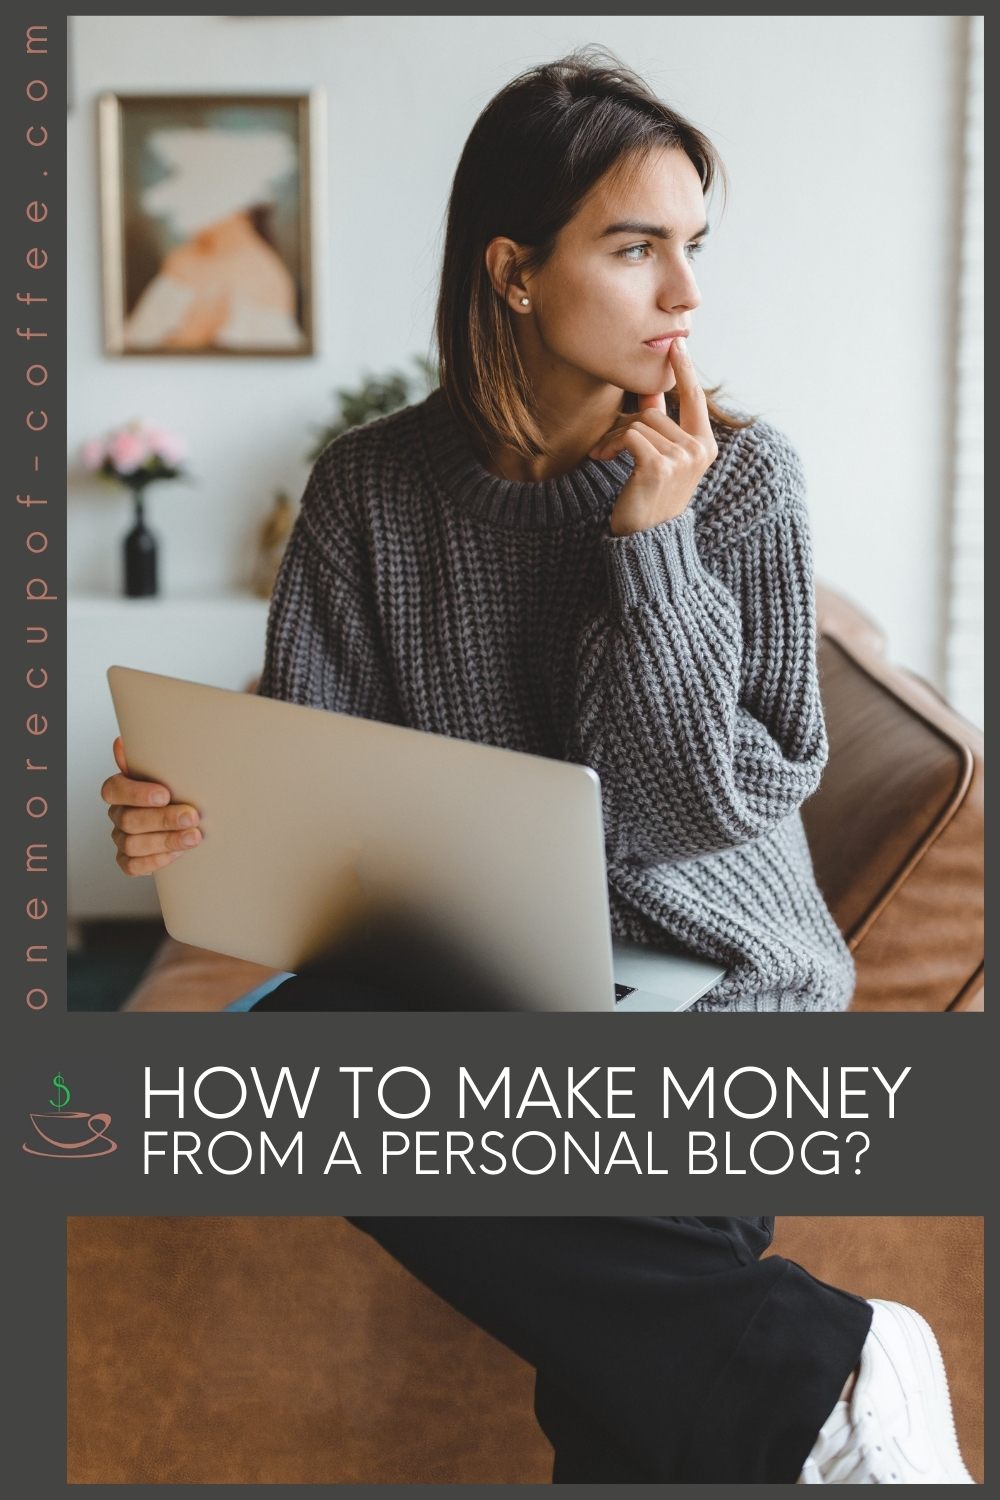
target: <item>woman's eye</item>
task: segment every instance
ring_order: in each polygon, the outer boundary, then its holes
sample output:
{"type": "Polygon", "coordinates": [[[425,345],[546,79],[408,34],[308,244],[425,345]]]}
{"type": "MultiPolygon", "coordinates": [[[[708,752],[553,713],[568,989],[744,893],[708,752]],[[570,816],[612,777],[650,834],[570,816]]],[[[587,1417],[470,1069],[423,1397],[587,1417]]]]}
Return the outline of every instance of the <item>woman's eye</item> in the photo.
{"type": "MultiPolygon", "coordinates": [[[[647,242],[624,247],[616,252],[619,257],[632,263],[639,263],[646,258],[645,254],[636,254],[632,252],[644,252],[651,251],[652,246],[647,242]]],[[[703,248],[703,242],[692,242],[685,247],[685,255],[692,260],[703,248]]]]}
{"type": "Polygon", "coordinates": [[[651,246],[647,243],[626,246],[615,253],[624,260],[631,260],[634,264],[646,257],[633,256],[631,252],[638,251],[646,251],[651,249],[651,246]]]}

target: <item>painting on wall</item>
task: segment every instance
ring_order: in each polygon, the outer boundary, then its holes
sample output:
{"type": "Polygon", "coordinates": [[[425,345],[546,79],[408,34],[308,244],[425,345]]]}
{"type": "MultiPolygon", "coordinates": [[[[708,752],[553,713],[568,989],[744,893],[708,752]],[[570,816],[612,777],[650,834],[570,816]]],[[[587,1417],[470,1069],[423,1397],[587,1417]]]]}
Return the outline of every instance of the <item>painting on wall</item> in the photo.
{"type": "Polygon", "coordinates": [[[98,99],[106,352],[111,354],[310,355],[317,351],[314,275],[321,258],[317,247],[323,95],[319,88],[302,94],[147,95],[106,93],[98,99]]]}

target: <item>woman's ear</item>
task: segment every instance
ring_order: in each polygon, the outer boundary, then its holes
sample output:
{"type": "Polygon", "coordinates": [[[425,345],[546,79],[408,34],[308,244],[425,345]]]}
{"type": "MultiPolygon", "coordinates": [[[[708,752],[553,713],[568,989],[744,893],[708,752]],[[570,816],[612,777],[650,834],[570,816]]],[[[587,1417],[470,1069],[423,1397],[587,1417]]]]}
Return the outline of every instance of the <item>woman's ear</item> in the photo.
{"type": "Polygon", "coordinates": [[[523,313],[530,309],[530,298],[525,285],[515,278],[508,284],[507,280],[524,249],[511,239],[498,236],[491,240],[486,248],[485,261],[488,273],[497,295],[503,299],[512,311],[523,313]]]}

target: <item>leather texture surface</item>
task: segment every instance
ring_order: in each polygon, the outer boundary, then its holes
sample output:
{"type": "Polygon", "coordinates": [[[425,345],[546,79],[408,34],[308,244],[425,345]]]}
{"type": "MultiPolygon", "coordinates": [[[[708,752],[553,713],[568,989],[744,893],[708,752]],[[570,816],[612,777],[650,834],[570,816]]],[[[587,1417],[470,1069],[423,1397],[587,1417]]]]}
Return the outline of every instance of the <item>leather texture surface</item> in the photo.
{"type": "Polygon", "coordinates": [[[830,758],[819,790],[803,807],[803,817],[819,884],[852,950],[858,968],[853,1010],[939,1010],[983,1008],[984,735],[958,715],[926,683],[886,660],[873,623],[830,590],[817,595],[820,680],[830,742],[830,758]]]}
{"type": "MultiPolygon", "coordinates": [[[[68,1219],[68,1480],[72,1483],[548,1483],[552,1452],[533,1420],[533,1370],[414,1280],[375,1242],[340,1219],[312,1217],[110,1217],[68,1219]]],[[[943,1346],[966,1462],[982,1477],[982,1221],[975,1218],[779,1218],[773,1247],[822,1279],[860,1294],[907,1301],[927,1317],[943,1346]]]]}
{"type": "Polygon", "coordinates": [[[130,1011],[218,1011],[256,988],[279,971],[243,960],[179,942],[170,936],[165,936],[140,982],[121,1008],[130,1011]]]}
{"type": "Polygon", "coordinates": [[[549,1482],[551,1452],[532,1414],[533,1370],[411,1278],[381,1247],[341,1219],[309,1217],[72,1218],[69,1222],[69,1482],[158,1483],[549,1482]]]}

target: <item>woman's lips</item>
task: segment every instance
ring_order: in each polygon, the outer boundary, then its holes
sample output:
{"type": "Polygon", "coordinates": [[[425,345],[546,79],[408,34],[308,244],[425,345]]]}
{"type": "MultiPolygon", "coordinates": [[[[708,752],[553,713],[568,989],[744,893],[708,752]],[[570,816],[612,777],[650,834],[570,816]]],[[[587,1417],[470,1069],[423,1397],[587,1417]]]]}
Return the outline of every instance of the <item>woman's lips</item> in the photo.
{"type": "Polygon", "coordinates": [[[658,350],[667,350],[675,337],[680,335],[667,335],[660,339],[645,341],[645,346],[651,349],[658,350]]]}

